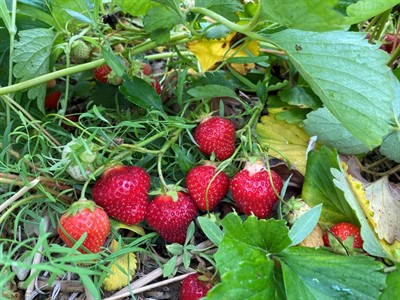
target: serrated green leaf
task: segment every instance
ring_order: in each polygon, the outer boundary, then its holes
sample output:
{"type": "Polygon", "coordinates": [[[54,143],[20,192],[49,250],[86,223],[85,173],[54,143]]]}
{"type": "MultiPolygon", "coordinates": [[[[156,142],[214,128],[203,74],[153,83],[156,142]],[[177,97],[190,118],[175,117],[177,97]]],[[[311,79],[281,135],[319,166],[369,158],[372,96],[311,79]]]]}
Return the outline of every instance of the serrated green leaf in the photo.
{"type": "Polygon", "coordinates": [[[146,16],[143,19],[144,28],[147,33],[149,33],[151,39],[159,44],[163,44],[167,43],[170,37],[170,31],[173,27],[182,22],[181,16],[177,14],[177,12],[170,8],[165,6],[157,6],[149,9],[146,16]]]}
{"type": "Polygon", "coordinates": [[[400,146],[399,148],[400,142],[400,131],[396,131],[390,134],[384,139],[380,148],[380,153],[390,159],[400,163],[400,146]]]}
{"type": "Polygon", "coordinates": [[[381,246],[379,241],[372,228],[371,228],[357,197],[356,191],[352,187],[349,182],[345,172],[339,165],[339,169],[332,169],[331,171],[334,178],[334,183],[337,188],[343,191],[346,201],[354,211],[361,226],[361,236],[363,240],[363,249],[371,255],[386,258],[388,255],[384,251],[381,246]]]}
{"type": "Polygon", "coordinates": [[[250,216],[246,221],[242,222],[237,213],[230,213],[224,218],[222,222],[224,229],[224,235],[215,257],[218,268],[222,274],[230,270],[237,268],[238,263],[242,261],[250,261],[261,256],[265,256],[269,253],[278,253],[290,245],[291,241],[288,235],[288,229],[283,220],[277,220],[273,219],[265,220],[266,219],[259,220],[254,216],[250,216]]]}
{"type": "Polygon", "coordinates": [[[348,17],[346,21],[347,24],[355,24],[367,20],[384,12],[391,8],[400,3],[400,0],[361,0],[348,6],[346,10],[348,17]]]}
{"type": "Polygon", "coordinates": [[[286,27],[304,30],[320,31],[324,31],[344,28],[345,17],[333,8],[337,4],[337,0],[327,0],[323,1],[315,0],[299,0],[295,1],[289,0],[262,0],[261,3],[262,7],[261,14],[259,18],[261,20],[267,19],[271,21],[276,22],[286,27]]]}
{"type": "Polygon", "coordinates": [[[123,76],[124,80],[122,87],[120,85],[120,90],[126,97],[129,100],[140,107],[150,110],[158,110],[164,112],[161,100],[159,96],[156,91],[152,88],[150,84],[141,78],[135,77],[129,78],[126,74],[123,76]]]}
{"type": "Polygon", "coordinates": [[[371,149],[381,144],[383,137],[388,134],[392,115],[392,102],[395,97],[395,88],[392,83],[394,76],[386,64],[389,57],[384,51],[377,51],[378,46],[369,44],[362,33],[337,31],[323,33],[294,30],[286,30],[272,35],[270,39],[286,51],[289,59],[329,110],[350,133],[371,149]]]}
{"type": "Polygon", "coordinates": [[[278,94],[281,100],[291,105],[297,106],[300,108],[309,108],[316,109],[322,105],[320,100],[308,87],[296,86],[290,86],[282,90],[279,94],[278,94]]]}
{"type": "Polygon", "coordinates": [[[303,241],[314,229],[318,223],[321,214],[322,208],[322,204],[318,204],[318,205],[314,207],[302,215],[294,224],[290,229],[289,233],[289,237],[290,237],[292,241],[291,245],[297,245],[303,241]]]}
{"type": "Polygon", "coordinates": [[[266,257],[260,256],[253,260],[245,260],[238,263],[237,268],[224,273],[221,277],[222,282],[217,285],[208,292],[206,298],[201,298],[205,300],[223,300],[244,299],[248,300],[269,299],[275,299],[276,289],[273,275],[274,273],[274,262],[266,257]]]}
{"type": "MultiPolygon", "coordinates": [[[[13,72],[14,76],[22,81],[24,81],[46,74],[48,71],[51,52],[54,38],[54,32],[50,29],[36,28],[19,32],[19,40],[14,43],[13,61],[16,63],[13,72]]],[[[46,90],[46,85],[42,84],[28,90],[28,98],[33,99],[38,98],[39,100],[38,107],[44,109],[44,97],[46,90]]]]}
{"type": "Polygon", "coordinates": [[[336,254],[323,249],[316,249],[304,247],[291,247],[277,255],[282,267],[286,293],[288,299],[373,299],[377,299],[385,282],[385,275],[381,272],[383,265],[372,258],[367,256],[345,256],[336,254]]]}
{"type": "Polygon", "coordinates": [[[304,120],[304,130],[311,136],[318,136],[318,142],[324,145],[337,149],[339,153],[346,154],[359,154],[368,152],[369,150],[364,144],[355,137],[345,128],[342,125],[330,112],[326,107],[325,107],[309,113],[306,120],[304,120]]]}
{"type": "Polygon", "coordinates": [[[150,0],[137,0],[133,1],[129,0],[113,0],[113,1],[116,5],[120,7],[125,14],[130,14],[134,16],[138,16],[145,15],[150,8],[151,4],[150,0]]]}
{"type": "Polygon", "coordinates": [[[400,278],[400,264],[397,264],[397,270],[396,270],[388,275],[386,279],[386,286],[381,295],[378,300],[392,300],[397,298],[400,294],[400,284],[399,286],[400,278]]]}
{"type": "Polygon", "coordinates": [[[319,151],[313,151],[308,154],[307,164],[301,197],[309,205],[313,207],[321,203],[323,204],[322,213],[319,221],[322,226],[329,227],[337,223],[346,221],[355,224],[359,223],[352,209],[346,201],[342,191],[335,187],[333,180],[334,178],[331,172],[331,169],[339,169],[338,157],[336,152],[326,147],[322,147],[319,151]]]}
{"type": "Polygon", "coordinates": [[[196,7],[201,7],[206,8],[219,14],[229,20],[233,22],[235,22],[239,20],[237,13],[243,10],[243,6],[239,0],[232,0],[228,1],[224,0],[197,0],[195,1],[196,7]]]}
{"type": "Polygon", "coordinates": [[[236,94],[232,88],[226,86],[211,84],[207,84],[209,85],[200,86],[193,88],[189,89],[187,92],[189,95],[196,99],[214,98],[223,97],[229,97],[237,99],[238,98],[236,94]]]}
{"type": "Polygon", "coordinates": [[[223,237],[223,233],[219,226],[209,218],[202,216],[201,216],[197,218],[199,225],[203,232],[207,237],[212,242],[217,246],[219,245],[223,237]]]}

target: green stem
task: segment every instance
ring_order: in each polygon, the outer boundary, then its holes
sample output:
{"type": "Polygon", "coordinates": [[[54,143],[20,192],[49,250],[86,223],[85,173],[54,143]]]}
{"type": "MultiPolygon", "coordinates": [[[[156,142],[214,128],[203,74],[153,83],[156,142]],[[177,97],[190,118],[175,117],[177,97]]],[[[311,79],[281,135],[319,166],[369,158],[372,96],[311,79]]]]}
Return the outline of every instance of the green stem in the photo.
{"type": "Polygon", "coordinates": [[[400,54],[400,44],[398,44],[394,52],[392,53],[390,58],[388,62],[387,61],[387,65],[388,67],[392,67],[393,64],[399,56],[400,54]]]}
{"type": "Polygon", "coordinates": [[[22,112],[31,122],[32,127],[33,127],[40,132],[43,132],[44,135],[49,141],[53,146],[61,146],[61,143],[56,139],[46,130],[40,125],[35,122],[36,120],[21,106],[10,97],[6,95],[2,95],[0,98],[1,98],[6,102],[7,106],[9,106],[17,113],[22,112]]]}
{"type": "Polygon", "coordinates": [[[189,10],[194,13],[201,14],[202,14],[211,18],[234,31],[246,34],[248,30],[248,29],[247,25],[239,25],[230,21],[218,14],[212,11],[205,8],[199,7],[194,7],[189,10]]]}
{"type": "Polygon", "coordinates": [[[92,69],[104,64],[105,60],[103,59],[98,60],[64,69],[43,75],[35,78],[6,87],[0,88],[0,95],[8,94],[9,93],[13,93],[17,91],[21,91],[35,86],[44,83],[46,83],[51,80],[66,76],[68,75],[85,71],[92,69]]]}
{"type": "MultiPolygon", "coordinates": [[[[174,52],[167,52],[163,53],[153,54],[145,56],[147,60],[156,60],[168,58],[175,57],[179,56],[178,55],[178,53],[174,52]]],[[[188,51],[183,51],[179,54],[186,56],[193,56],[194,54],[192,52],[188,51]]]]}

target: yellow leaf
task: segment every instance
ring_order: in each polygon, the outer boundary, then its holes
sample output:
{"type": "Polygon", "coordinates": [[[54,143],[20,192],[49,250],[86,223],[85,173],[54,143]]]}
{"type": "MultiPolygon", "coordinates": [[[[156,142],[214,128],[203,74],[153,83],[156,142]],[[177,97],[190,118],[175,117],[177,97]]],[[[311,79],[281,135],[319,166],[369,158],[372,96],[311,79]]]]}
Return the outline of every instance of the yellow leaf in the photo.
{"type": "MultiPolygon", "coordinates": [[[[256,41],[249,41],[243,48],[243,45],[239,45],[234,48],[231,48],[231,41],[234,45],[235,43],[233,39],[237,36],[235,31],[222,40],[213,39],[210,40],[206,39],[191,42],[187,44],[188,49],[195,55],[199,62],[203,73],[204,72],[212,68],[216,63],[224,61],[232,57],[239,57],[258,56],[259,52],[259,43],[256,41]]],[[[248,69],[253,68],[255,64],[238,64],[236,63],[231,65],[236,71],[242,74],[246,73],[248,69]]]]}
{"type": "MultiPolygon", "coordinates": [[[[111,263],[109,267],[111,271],[108,275],[103,282],[103,286],[104,290],[109,291],[113,291],[118,290],[128,285],[132,279],[137,267],[137,262],[136,257],[134,253],[128,253],[119,257],[111,263]]],[[[110,245],[109,250],[112,252],[116,252],[119,248],[118,242],[115,240],[113,240],[110,245]]]]}
{"type": "Polygon", "coordinates": [[[139,235],[143,236],[145,233],[145,232],[142,226],[138,225],[128,225],[121,222],[117,220],[113,219],[110,220],[110,221],[112,228],[116,229],[114,230],[122,229],[126,229],[139,235]]]}
{"type": "Polygon", "coordinates": [[[296,125],[286,123],[275,119],[273,115],[270,115],[261,117],[261,122],[257,124],[256,131],[259,141],[263,145],[271,148],[269,154],[275,157],[283,159],[286,157],[290,161],[293,166],[303,174],[305,173],[306,161],[306,152],[309,140],[309,137],[304,130],[296,125]]]}
{"type": "MultiPolygon", "coordinates": [[[[396,221],[400,208],[398,203],[392,203],[385,208],[381,204],[379,199],[372,195],[371,190],[368,191],[368,196],[372,198],[368,198],[364,185],[360,181],[353,179],[352,175],[346,173],[347,179],[351,186],[352,190],[358,201],[367,219],[369,224],[373,230],[383,250],[393,261],[400,262],[400,242],[398,239],[399,230],[398,226],[398,222],[390,226],[386,222],[390,222],[389,217],[384,218],[376,216],[378,213],[395,214],[396,221]],[[388,237],[389,235],[391,238],[391,242],[386,241],[384,237],[388,237]],[[379,212],[382,208],[383,211],[379,212]],[[394,211],[387,211],[392,210],[394,211]]],[[[342,161],[343,170],[347,171],[347,165],[342,161]]],[[[390,201],[387,197],[385,201],[390,201]]],[[[378,185],[383,184],[378,182],[378,185]]],[[[382,193],[381,189],[380,193],[382,193]]]]}

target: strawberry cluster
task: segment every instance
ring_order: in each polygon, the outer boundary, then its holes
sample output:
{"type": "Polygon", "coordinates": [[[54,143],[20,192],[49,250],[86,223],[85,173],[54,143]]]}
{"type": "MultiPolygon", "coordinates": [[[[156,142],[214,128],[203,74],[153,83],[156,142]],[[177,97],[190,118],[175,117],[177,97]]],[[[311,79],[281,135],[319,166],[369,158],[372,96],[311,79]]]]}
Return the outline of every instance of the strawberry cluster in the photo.
{"type": "MultiPolygon", "coordinates": [[[[267,169],[261,159],[248,160],[243,169],[231,178],[219,167],[220,162],[234,157],[235,148],[235,129],[233,124],[229,119],[218,117],[208,117],[201,121],[195,130],[194,135],[199,151],[208,157],[215,157],[217,161],[211,161],[195,166],[186,174],[186,190],[178,187],[172,188],[166,187],[149,202],[149,196],[151,177],[145,169],[135,166],[119,165],[106,169],[94,185],[92,189],[92,201],[78,201],[60,220],[60,235],[67,245],[72,245],[86,232],[87,236],[82,248],[93,252],[98,252],[105,241],[109,231],[108,216],[125,224],[132,225],[144,221],[166,241],[170,243],[185,243],[187,228],[199,212],[215,210],[221,200],[231,191],[231,195],[239,210],[248,215],[253,214],[260,218],[267,218],[271,213],[282,187],[282,180],[276,172],[267,169]]],[[[75,165],[69,165],[68,171],[75,176],[80,171],[75,165]]],[[[88,164],[92,162],[95,156],[91,156],[83,150],[82,156],[91,158],[88,164]]]]}

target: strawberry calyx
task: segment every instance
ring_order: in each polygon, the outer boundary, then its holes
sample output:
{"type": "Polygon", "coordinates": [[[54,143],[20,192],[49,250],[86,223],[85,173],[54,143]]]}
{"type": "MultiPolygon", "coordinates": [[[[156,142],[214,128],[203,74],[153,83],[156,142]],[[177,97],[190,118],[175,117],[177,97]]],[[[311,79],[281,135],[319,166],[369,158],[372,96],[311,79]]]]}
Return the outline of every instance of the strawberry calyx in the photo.
{"type": "Polygon", "coordinates": [[[162,195],[166,197],[171,197],[174,202],[177,202],[179,197],[178,197],[180,192],[187,192],[187,189],[184,188],[175,184],[168,184],[150,192],[147,194],[154,196],[162,195]]]}
{"type": "Polygon", "coordinates": [[[292,225],[305,213],[312,208],[300,198],[291,197],[290,199],[286,201],[282,208],[282,212],[284,217],[288,222],[291,226],[292,225]]]}
{"type": "Polygon", "coordinates": [[[362,254],[360,253],[364,252],[360,248],[356,248],[353,246],[354,240],[354,236],[350,236],[343,241],[339,237],[335,236],[332,232],[327,232],[330,245],[330,250],[338,254],[351,256],[350,255],[362,254]]]}
{"type": "Polygon", "coordinates": [[[255,159],[249,158],[249,162],[248,160],[245,165],[244,170],[248,171],[250,177],[251,177],[258,173],[262,171],[267,171],[267,169],[264,162],[263,163],[262,159],[257,158],[255,159]]]}
{"type": "Polygon", "coordinates": [[[98,207],[92,200],[89,200],[85,198],[82,198],[77,201],[71,204],[71,206],[70,206],[65,214],[66,217],[70,216],[74,216],[85,209],[89,209],[92,212],[94,212],[95,208],[98,207]]]}

